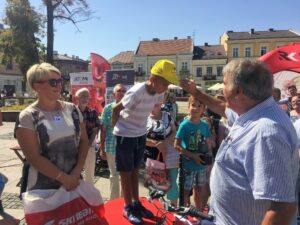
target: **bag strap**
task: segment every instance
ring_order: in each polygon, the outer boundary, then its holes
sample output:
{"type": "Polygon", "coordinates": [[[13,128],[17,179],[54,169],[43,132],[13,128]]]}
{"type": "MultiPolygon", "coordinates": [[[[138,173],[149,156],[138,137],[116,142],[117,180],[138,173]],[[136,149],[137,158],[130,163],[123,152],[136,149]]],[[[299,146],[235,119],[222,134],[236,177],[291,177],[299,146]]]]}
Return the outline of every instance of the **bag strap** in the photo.
{"type": "Polygon", "coordinates": [[[159,151],[158,155],[156,160],[159,161],[160,157],[161,154],[163,154],[159,151]]]}

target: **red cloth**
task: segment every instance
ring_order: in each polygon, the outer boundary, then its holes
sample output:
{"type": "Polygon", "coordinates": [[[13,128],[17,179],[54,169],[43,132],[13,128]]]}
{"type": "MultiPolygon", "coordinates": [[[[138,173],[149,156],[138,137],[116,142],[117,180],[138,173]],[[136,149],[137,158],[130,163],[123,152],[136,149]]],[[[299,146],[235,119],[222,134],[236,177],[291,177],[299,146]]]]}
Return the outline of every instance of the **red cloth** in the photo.
{"type": "Polygon", "coordinates": [[[281,71],[292,71],[300,73],[300,43],[294,43],[292,44],[283,46],[279,48],[275,49],[260,57],[259,60],[263,62],[269,67],[270,71],[274,74],[281,71]]]}
{"type": "Polygon", "coordinates": [[[96,95],[96,103],[97,101],[96,108],[97,112],[102,112],[104,107],[105,99],[106,86],[104,76],[106,71],[111,69],[110,65],[106,59],[99,55],[94,53],[91,53],[91,63],[92,75],[94,82],[94,87],[96,95]]]}
{"type": "MultiPolygon", "coordinates": [[[[105,217],[110,225],[131,225],[131,224],[127,219],[123,217],[123,212],[124,202],[123,198],[120,198],[115,200],[109,201],[104,205],[105,211],[105,217]]],[[[146,198],[140,198],[142,205],[153,213],[155,217],[152,220],[143,218],[144,222],[144,225],[151,225],[156,224],[159,219],[161,218],[162,214],[166,212],[163,208],[160,202],[156,200],[155,199],[153,203],[149,202],[146,198]]],[[[167,213],[167,218],[172,221],[174,221],[174,217],[171,213],[167,213]]]]}

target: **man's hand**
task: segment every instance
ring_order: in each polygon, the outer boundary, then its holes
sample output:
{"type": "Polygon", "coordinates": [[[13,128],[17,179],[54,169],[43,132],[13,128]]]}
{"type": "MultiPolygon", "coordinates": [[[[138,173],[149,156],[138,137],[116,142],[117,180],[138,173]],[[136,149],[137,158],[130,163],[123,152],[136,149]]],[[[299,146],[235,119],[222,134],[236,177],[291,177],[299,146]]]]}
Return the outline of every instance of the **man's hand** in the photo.
{"type": "Polygon", "coordinates": [[[185,79],[181,79],[183,80],[180,80],[180,84],[179,85],[186,91],[192,95],[196,96],[197,92],[196,84],[194,80],[185,79]]]}

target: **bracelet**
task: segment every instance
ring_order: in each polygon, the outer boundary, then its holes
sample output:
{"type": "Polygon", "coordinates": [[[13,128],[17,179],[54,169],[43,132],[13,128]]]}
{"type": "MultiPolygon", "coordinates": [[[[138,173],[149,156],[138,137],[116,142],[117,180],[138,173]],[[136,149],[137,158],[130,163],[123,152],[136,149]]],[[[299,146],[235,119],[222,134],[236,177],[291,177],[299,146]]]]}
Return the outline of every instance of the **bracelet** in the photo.
{"type": "Polygon", "coordinates": [[[57,180],[62,176],[62,172],[58,172],[60,173],[56,176],[55,180],[57,180]]]}

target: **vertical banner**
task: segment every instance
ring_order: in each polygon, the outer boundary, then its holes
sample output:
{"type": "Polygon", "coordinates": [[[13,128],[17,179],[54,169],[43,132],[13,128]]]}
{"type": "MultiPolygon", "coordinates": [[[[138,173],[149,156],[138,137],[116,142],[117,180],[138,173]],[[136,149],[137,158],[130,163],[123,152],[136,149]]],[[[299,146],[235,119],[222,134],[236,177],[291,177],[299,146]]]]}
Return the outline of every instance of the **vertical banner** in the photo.
{"type": "Polygon", "coordinates": [[[106,86],[104,77],[105,75],[105,71],[110,70],[110,65],[107,61],[106,59],[99,55],[94,53],[91,53],[91,63],[92,77],[94,82],[94,86],[93,88],[95,91],[95,99],[96,105],[95,109],[96,109],[98,113],[102,112],[105,104],[105,94],[106,86]]]}
{"type": "Polygon", "coordinates": [[[135,71],[133,70],[114,70],[110,71],[106,71],[106,77],[105,75],[106,81],[106,95],[105,104],[108,104],[114,101],[113,96],[113,89],[116,84],[123,84],[126,88],[127,90],[134,85],[135,71]]]}
{"type": "Polygon", "coordinates": [[[94,84],[94,81],[93,81],[91,72],[82,72],[78,73],[70,73],[71,95],[72,93],[72,102],[77,105],[78,104],[77,100],[75,96],[76,91],[80,89],[85,87],[86,89],[87,87],[90,92],[90,97],[91,95],[88,107],[94,108],[96,107],[95,96],[95,92],[93,88],[94,84]]]}

